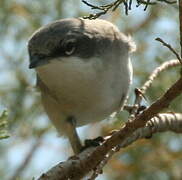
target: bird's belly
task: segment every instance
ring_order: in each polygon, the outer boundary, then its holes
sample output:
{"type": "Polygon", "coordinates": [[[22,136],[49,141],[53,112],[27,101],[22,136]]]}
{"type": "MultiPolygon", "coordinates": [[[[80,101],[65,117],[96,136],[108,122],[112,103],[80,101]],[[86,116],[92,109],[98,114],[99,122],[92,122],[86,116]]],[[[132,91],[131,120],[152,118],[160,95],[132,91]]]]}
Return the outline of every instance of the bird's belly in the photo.
{"type": "Polygon", "coordinates": [[[59,105],[58,109],[60,112],[60,114],[64,114],[66,116],[74,116],[77,120],[77,125],[83,125],[92,122],[104,119],[119,108],[120,101],[122,96],[127,93],[128,87],[126,84],[130,82],[122,82],[122,78],[116,79],[117,74],[112,69],[108,70],[102,70],[102,64],[99,70],[99,63],[96,69],[91,62],[86,63],[79,60],[72,60],[69,64],[68,60],[65,62],[63,61],[49,64],[41,67],[38,71],[38,73],[41,79],[55,96],[57,100],[59,105]],[[125,83],[126,88],[121,84],[125,83]]]}

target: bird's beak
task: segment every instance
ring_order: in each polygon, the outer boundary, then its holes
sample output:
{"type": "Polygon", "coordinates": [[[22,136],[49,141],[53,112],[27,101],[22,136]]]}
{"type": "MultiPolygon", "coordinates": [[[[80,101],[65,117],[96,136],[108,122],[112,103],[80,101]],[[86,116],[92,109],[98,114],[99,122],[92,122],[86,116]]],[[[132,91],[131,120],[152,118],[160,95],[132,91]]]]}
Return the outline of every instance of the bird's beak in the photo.
{"type": "Polygon", "coordinates": [[[39,66],[41,66],[46,64],[49,62],[45,59],[40,59],[39,57],[35,56],[34,56],[30,58],[30,62],[29,67],[30,69],[35,68],[39,66]]]}

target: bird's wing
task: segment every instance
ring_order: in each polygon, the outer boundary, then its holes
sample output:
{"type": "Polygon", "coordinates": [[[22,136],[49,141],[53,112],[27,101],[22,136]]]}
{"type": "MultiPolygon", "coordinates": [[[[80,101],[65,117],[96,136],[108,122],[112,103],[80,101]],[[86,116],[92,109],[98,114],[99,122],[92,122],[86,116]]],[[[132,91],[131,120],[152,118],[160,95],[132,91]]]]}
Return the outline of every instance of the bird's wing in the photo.
{"type": "Polygon", "coordinates": [[[50,96],[56,101],[58,101],[58,99],[55,94],[55,93],[51,91],[41,79],[37,74],[36,81],[36,87],[40,88],[41,92],[42,92],[49,95],[50,96]]]}

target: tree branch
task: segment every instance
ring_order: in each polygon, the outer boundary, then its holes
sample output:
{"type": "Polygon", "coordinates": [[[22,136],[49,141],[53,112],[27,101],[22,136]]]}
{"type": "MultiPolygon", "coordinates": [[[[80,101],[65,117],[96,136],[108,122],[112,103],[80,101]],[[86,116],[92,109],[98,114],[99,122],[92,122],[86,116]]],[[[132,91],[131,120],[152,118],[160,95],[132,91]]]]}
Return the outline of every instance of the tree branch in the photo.
{"type": "MultiPolygon", "coordinates": [[[[91,19],[95,19],[101,16],[102,15],[106,14],[109,10],[114,11],[123,3],[124,5],[125,10],[125,14],[128,15],[128,11],[131,10],[131,7],[133,0],[116,0],[113,2],[105,5],[97,6],[87,2],[86,0],[82,0],[83,3],[90,7],[91,7],[91,9],[99,10],[100,12],[93,14],[87,15],[89,16],[85,16],[82,18],[91,19]]],[[[160,0],[156,0],[156,2],[150,2],[150,0],[135,0],[137,4],[136,7],[139,7],[141,5],[145,5],[144,8],[144,12],[147,9],[148,5],[154,5],[158,3],[159,2],[163,2],[168,4],[172,4],[176,3],[176,1],[160,0]]]]}
{"type": "Polygon", "coordinates": [[[148,79],[143,85],[140,89],[142,91],[143,95],[149,87],[151,87],[153,81],[158,77],[160,73],[168,69],[169,68],[179,66],[181,65],[179,61],[180,60],[173,59],[175,60],[171,60],[163,63],[152,72],[148,79]]]}
{"type": "Polygon", "coordinates": [[[182,57],[182,0],[179,0],[179,28],[180,36],[180,40],[181,54],[181,59],[182,57]]]}
{"type": "Polygon", "coordinates": [[[174,54],[175,54],[175,55],[177,58],[181,63],[182,65],[182,60],[179,54],[173,49],[171,45],[165,42],[160,38],[156,38],[155,40],[160,42],[165,46],[174,54]]]}
{"type": "Polygon", "coordinates": [[[89,180],[93,180],[101,173],[103,168],[110,158],[118,151],[122,148],[126,147],[136,141],[136,140],[148,137],[152,137],[153,134],[161,132],[171,131],[177,133],[182,133],[182,113],[161,113],[153,118],[149,121],[147,123],[145,127],[137,129],[133,134],[124,140],[122,144],[119,145],[115,148],[111,149],[111,151],[106,155],[104,160],[100,163],[94,171],[89,180]]]}

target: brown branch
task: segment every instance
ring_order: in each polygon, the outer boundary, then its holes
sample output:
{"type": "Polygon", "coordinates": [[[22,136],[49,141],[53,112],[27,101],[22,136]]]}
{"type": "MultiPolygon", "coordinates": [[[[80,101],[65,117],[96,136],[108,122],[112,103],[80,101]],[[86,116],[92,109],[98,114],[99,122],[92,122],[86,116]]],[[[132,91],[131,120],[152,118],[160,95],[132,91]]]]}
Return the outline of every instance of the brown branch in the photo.
{"type": "Polygon", "coordinates": [[[101,173],[103,168],[112,156],[118,151],[122,148],[126,147],[136,141],[136,140],[148,137],[152,137],[153,134],[161,132],[171,131],[177,133],[182,133],[182,113],[162,113],[149,120],[145,126],[145,127],[137,129],[133,134],[124,140],[122,144],[118,145],[118,147],[114,148],[109,152],[105,158],[97,167],[94,171],[89,180],[93,180],[101,173]]]}
{"type": "Polygon", "coordinates": [[[181,59],[182,57],[182,0],[179,0],[179,25],[180,39],[181,53],[181,59]]]}
{"type": "Polygon", "coordinates": [[[173,49],[171,45],[165,42],[160,38],[158,38],[154,39],[160,42],[170,50],[177,58],[181,63],[182,65],[182,60],[179,54],[173,49]]]}
{"type": "Polygon", "coordinates": [[[87,149],[78,156],[74,156],[73,158],[69,160],[65,163],[61,163],[57,165],[50,170],[39,178],[39,180],[57,180],[76,179],[80,179],[90,172],[92,170],[104,159],[106,155],[111,149],[116,147],[117,145],[122,143],[130,136],[139,128],[141,128],[145,126],[148,120],[152,119],[155,116],[161,111],[165,108],[167,108],[172,101],[178,96],[182,93],[182,76],[175,84],[171,86],[164,95],[155,102],[148,108],[135,118],[134,121],[129,121],[117,132],[113,133],[113,135],[105,141],[102,145],[95,148],[96,149],[92,148],[87,149]]]}

